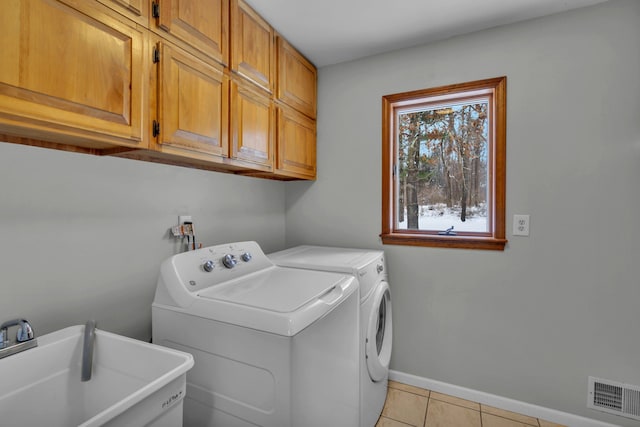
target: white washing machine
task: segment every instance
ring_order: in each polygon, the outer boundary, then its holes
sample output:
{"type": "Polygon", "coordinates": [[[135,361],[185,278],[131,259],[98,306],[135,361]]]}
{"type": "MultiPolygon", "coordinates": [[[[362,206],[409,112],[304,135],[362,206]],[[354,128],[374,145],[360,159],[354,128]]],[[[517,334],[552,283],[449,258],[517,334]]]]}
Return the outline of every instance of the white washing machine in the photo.
{"type": "Polygon", "coordinates": [[[382,411],[386,397],[388,376],[392,345],[392,315],[390,294],[383,251],[313,246],[300,246],[267,255],[277,265],[296,268],[352,274],[358,279],[360,286],[360,420],[360,427],[374,427],[382,411]]]}
{"type": "Polygon", "coordinates": [[[187,373],[187,388],[184,404],[184,425],[194,427],[248,427],[357,426],[359,421],[358,310],[358,283],[351,275],[276,267],[255,242],[241,242],[214,246],[175,255],[162,264],[152,311],[153,343],[192,353],[195,366],[187,373]]]}

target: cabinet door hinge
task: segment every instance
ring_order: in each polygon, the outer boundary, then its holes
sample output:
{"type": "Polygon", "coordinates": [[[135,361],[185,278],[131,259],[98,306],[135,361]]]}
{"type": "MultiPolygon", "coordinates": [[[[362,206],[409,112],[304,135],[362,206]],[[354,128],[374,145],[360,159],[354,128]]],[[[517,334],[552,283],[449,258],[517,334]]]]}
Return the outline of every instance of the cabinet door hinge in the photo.
{"type": "Polygon", "coordinates": [[[153,1],[152,4],[152,17],[155,18],[159,18],[160,16],[160,9],[159,2],[157,1],[153,1]]]}
{"type": "Polygon", "coordinates": [[[158,121],[154,120],[153,119],[152,129],[153,137],[157,137],[160,133],[160,124],[158,121]]]}
{"type": "Polygon", "coordinates": [[[160,62],[160,50],[158,46],[155,46],[153,50],[153,58],[152,56],[153,63],[157,63],[160,62]]]}

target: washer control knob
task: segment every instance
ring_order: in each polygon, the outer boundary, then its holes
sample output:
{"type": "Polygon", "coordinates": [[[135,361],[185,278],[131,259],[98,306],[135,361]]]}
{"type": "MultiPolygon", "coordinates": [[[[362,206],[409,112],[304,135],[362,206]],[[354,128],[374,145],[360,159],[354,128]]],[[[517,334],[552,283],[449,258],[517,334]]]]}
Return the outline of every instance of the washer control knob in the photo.
{"type": "Polygon", "coordinates": [[[203,264],[203,268],[206,272],[210,272],[213,271],[215,265],[213,261],[209,260],[208,260],[203,264]]]}
{"type": "Polygon", "coordinates": [[[247,252],[246,252],[241,255],[241,259],[245,262],[247,262],[251,261],[252,257],[251,253],[247,252]]]}
{"type": "Polygon", "coordinates": [[[231,269],[235,267],[237,263],[237,261],[234,255],[230,254],[226,254],[223,258],[222,260],[223,264],[226,268],[231,269]]]}
{"type": "Polygon", "coordinates": [[[384,269],[383,265],[382,264],[378,264],[376,268],[378,274],[382,272],[384,269]]]}

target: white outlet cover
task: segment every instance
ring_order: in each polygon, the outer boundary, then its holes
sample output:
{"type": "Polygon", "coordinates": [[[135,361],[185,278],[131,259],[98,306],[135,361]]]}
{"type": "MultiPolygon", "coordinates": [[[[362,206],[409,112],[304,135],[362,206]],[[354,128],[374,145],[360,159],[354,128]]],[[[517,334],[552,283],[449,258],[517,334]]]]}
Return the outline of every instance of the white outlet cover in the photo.
{"type": "Polygon", "coordinates": [[[530,220],[530,215],[515,214],[513,217],[513,236],[529,236],[530,220]]]}

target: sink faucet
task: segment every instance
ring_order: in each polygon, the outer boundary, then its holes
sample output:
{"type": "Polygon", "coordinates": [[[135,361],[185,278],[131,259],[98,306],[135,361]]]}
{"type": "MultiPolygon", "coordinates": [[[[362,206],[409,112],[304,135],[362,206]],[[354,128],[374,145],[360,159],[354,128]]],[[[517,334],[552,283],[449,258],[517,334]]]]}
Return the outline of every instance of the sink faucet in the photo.
{"type": "Polygon", "coordinates": [[[37,346],[37,341],[33,329],[27,320],[23,319],[14,319],[4,322],[0,327],[0,359],[20,352],[37,346]],[[13,326],[17,326],[16,338],[13,344],[8,337],[8,329],[13,326]]]}

